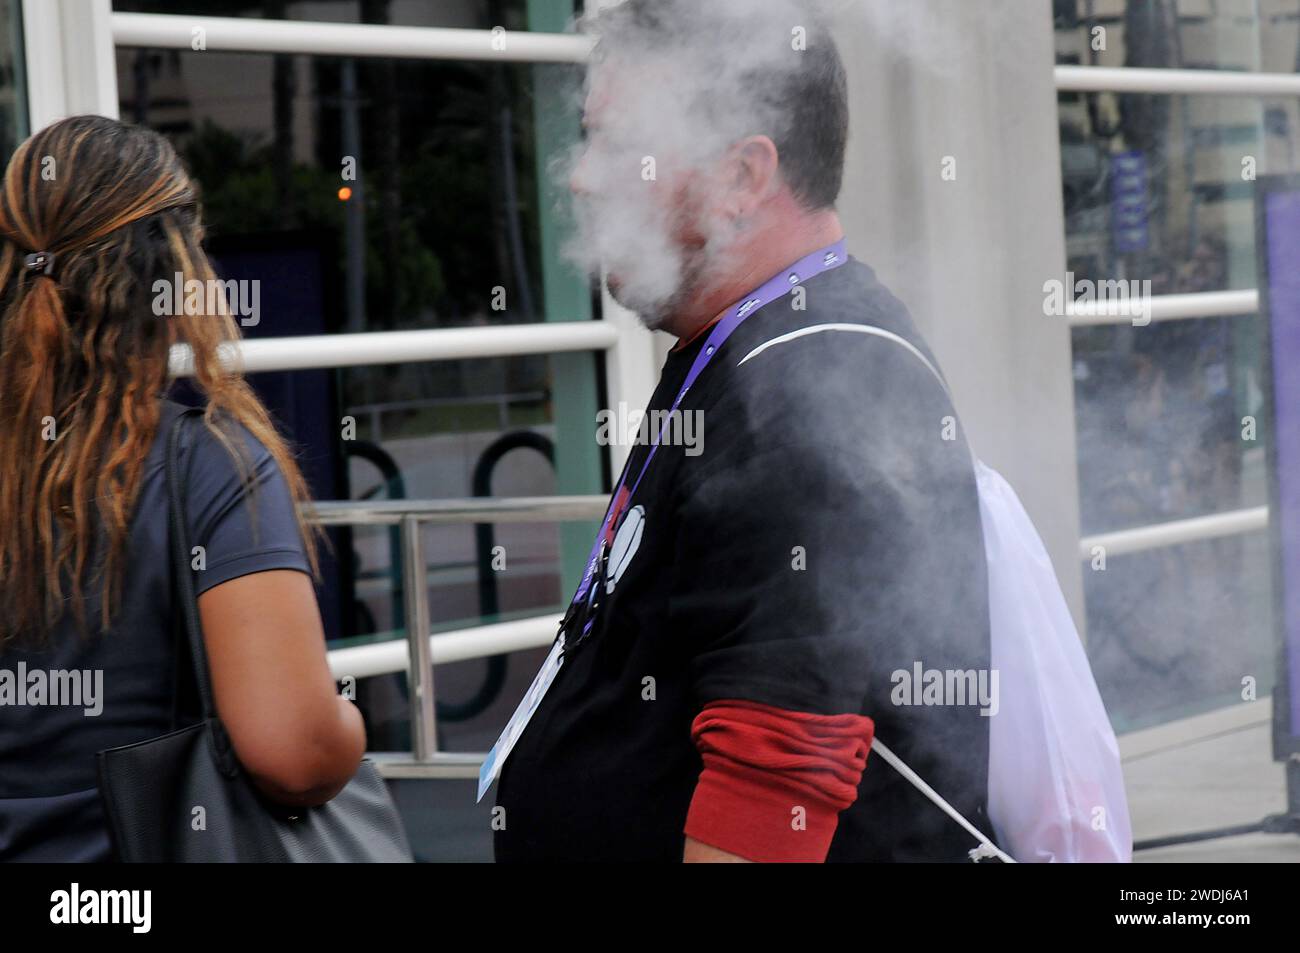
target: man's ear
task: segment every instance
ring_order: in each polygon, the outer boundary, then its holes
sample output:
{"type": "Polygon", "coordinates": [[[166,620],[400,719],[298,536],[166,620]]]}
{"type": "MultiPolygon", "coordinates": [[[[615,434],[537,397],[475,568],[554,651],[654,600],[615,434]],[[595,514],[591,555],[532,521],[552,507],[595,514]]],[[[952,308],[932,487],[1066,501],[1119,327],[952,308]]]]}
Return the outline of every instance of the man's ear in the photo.
{"type": "Polygon", "coordinates": [[[747,217],[775,191],[779,183],[779,156],[775,144],[769,136],[757,135],[741,140],[733,146],[731,153],[732,179],[731,186],[738,215],[747,217]]]}

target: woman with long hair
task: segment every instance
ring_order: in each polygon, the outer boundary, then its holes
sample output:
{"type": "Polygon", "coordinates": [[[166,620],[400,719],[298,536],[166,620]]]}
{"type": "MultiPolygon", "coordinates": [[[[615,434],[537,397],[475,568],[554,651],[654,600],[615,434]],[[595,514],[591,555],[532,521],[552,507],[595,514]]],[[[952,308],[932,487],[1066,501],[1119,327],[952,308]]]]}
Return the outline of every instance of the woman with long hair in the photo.
{"type": "Polygon", "coordinates": [[[96,786],[95,752],[164,735],[193,705],[171,572],[164,467],[167,430],[184,408],[167,398],[171,346],[187,344],[205,413],[183,441],[187,533],[194,552],[193,575],[217,708],[241,764],[260,791],[274,802],[306,806],[326,802],[352,778],[365,747],[360,711],[335,692],[313,585],[316,546],[297,509],[309,497],[302,475],[262,404],[241,375],[222,364],[222,346],[239,338],[238,328],[220,296],[200,295],[204,304],[173,315],[155,313],[156,283],[193,282],[213,289],[216,275],[201,246],[203,229],[197,190],[168,141],[152,131],[94,115],[57,121],[18,146],[0,186],[0,860],[109,860],[111,846],[96,786]]]}

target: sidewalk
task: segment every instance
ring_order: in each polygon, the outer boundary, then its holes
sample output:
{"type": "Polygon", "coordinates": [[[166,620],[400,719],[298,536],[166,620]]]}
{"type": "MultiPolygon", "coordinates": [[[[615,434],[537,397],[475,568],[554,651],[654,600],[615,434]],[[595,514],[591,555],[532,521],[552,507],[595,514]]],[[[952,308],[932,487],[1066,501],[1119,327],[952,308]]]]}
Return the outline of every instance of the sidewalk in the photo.
{"type": "MultiPolygon", "coordinates": [[[[1271,760],[1271,703],[1265,699],[1119,737],[1135,840],[1258,822],[1266,815],[1282,812],[1286,804],[1283,766],[1271,760]]],[[[1300,862],[1300,835],[1250,834],[1134,853],[1135,863],[1235,862],[1300,862]]]]}

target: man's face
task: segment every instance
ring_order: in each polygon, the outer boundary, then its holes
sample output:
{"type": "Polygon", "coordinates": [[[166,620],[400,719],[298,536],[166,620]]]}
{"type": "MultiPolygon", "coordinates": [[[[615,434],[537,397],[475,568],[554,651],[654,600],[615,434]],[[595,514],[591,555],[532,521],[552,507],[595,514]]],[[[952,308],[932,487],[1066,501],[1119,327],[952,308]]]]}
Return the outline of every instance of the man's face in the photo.
{"type": "Polygon", "coordinates": [[[673,85],[651,67],[630,68],[611,60],[598,66],[592,73],[584,114],[585,141],[568,178],[574,197],[578,231],[570,245],[570,255],[595,274],[603,265],[610,294],[652,328],[661,326],[691,293],[707,263],[708,184],[678,111],[681,107],[671,92],[673,85]]]}

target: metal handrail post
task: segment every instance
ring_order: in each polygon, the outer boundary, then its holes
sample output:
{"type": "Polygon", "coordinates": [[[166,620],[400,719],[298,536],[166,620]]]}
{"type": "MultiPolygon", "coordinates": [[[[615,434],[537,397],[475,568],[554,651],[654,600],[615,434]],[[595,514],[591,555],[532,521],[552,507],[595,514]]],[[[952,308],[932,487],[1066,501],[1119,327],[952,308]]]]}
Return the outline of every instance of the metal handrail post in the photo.
{"type": "Polygon", "coordinates": [[[437,752],[437,732],[433,666],[429,639],[430,629],[426,568],[423,551],[420,520],[414,516],[405,516],[401,523],[405,611],[409,661],[408,682],[413,759],[418,762],[431,762],[437,752]]]}

